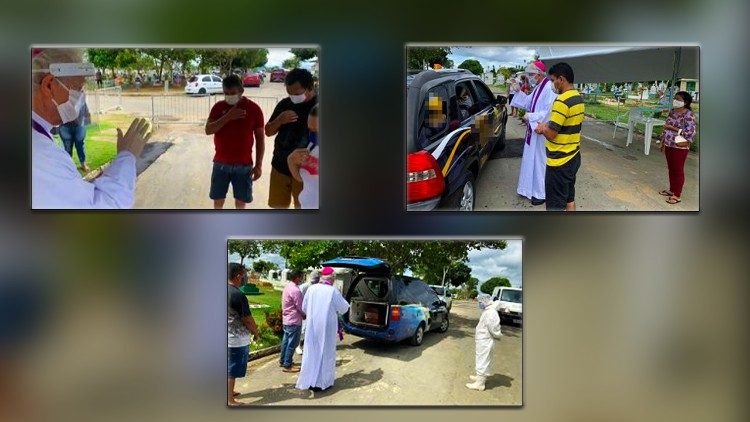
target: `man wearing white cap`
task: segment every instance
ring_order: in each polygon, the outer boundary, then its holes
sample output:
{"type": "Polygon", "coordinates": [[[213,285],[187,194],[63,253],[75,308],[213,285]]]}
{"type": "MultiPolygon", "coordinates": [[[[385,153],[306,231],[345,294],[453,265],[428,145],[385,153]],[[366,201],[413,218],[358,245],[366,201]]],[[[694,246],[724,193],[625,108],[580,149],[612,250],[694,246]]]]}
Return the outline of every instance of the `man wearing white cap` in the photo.
{"type": "Polygon", "coordinates": [[[85,181],[76,168],[70,156],[54,142],[50,129],[76,119],[85,101],[84,88],[85,77],[95,76],[95,69],[91,64],[82,62],[82,52],[78,49],[32,49],[32,208],[79,209],[106,208],[129,208],[133,206],[136,175],[136,160],[150,136],[150,122],[140,118],[134,120],[125,134],[117,128],[117,155],[101,175],[92,182],[85,181]]]}
{"type": "Polygon", "coordinates": [[[527,128],[519,178],[517,193],[530,199],[533,205],[542,205],[545,201],[545,179],[546,163],[545,136],[533,132],[539,123],[549,121],[552,106],[557,96],[553,90],[553,85],[545,75],[546,67],[543,62],[538,60],[529,64],[526,69],[529,82],[535,89],[528,95],[520,91],[515,94],[510,106],[526,110],[524,117],[527,122],[527,128]]]}

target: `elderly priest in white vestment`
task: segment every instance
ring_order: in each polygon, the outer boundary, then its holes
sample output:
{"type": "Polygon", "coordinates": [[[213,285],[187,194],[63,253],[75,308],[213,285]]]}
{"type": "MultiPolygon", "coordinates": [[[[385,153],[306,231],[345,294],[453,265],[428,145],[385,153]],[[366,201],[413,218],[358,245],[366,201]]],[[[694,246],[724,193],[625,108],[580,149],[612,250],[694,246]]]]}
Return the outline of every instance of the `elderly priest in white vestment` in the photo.
{"type": "Polygon", "coordinates": [[[310,389],[317,390],[325,390],[334,384],[335,377],[336,347],[338,339],[338,316],[348,311],[349,305],[337,288],[333,286],[333,268],[326,267],[321,270],[321,279],[319,283],[311,285],[305,293],[302,306],[306,317],[306,329],[304,342],[305,346],[298,380],[295,388],[302,390],[310,389]]]}
{"type": "Polygon", "coordinates": [[[533,205],[540,205],[544,203],[545,197],[545,183],[546,161],[545,136],[534,133],[534,130],[539,123],[549,121],[551,109],[557,95],[554,91],[553,85],[545,75],[546,67],[543,62],[537,60],[529,64],[526,69],[529,82],[535,88],[528,96],[520,91],[515,94],[510,106],[526,110],[524,118],[527,122],[527,128],[524,141],[524,147],[518,183],[517,193],[531,200],[533,205]]]}
{"type": "Polygon", "coordinates": [[[32,208],[74,209],[129,208],[133,207],[136,176],[136,159],[141,153],[151,134],[151,125],[147,120],[140,118],[134,120],[125,134],[117,128],[117,155],[101,175],[91,182],[84,180],[69,155],[55,142],[51,132],[53,128],[76,119],[86,99],[84,92],[85,77],[95,76],[95,68],[90,63],[83,63],[81,49],[57,48],[33,48],[32,53],[31,141],[32,145],[32,208]]]}

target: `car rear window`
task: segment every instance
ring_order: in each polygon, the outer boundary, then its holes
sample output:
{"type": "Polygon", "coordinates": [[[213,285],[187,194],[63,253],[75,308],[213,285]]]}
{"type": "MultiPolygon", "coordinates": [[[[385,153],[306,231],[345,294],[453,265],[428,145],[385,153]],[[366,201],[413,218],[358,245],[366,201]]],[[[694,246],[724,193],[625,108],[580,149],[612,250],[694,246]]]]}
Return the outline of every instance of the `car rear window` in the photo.
{"type": "Polygon", "coordinates": [[[188,81],[189,82],[195,82],[197,81],[197,77],[195,76],[191,76],[188,81]]]}
{"type": "Polygon", "coordinates": [[[384,301],[388,298],[389,288],[388,280],[384,278],[365,278],[357,283],[351,297],[353,299],[358,299],[376,301],[384,301]]]}

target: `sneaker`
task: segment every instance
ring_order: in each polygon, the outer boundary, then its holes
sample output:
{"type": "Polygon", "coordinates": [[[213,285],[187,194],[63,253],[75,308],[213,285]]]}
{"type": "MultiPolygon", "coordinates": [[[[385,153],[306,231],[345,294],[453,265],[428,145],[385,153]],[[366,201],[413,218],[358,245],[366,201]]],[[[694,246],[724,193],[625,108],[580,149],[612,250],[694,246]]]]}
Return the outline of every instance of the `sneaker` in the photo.
{"type": "Polygon", "coordinates": [[[291,373],[296,373],[300,372],[300,368],[296,366],[290,366],[292,367],[282,369],[282,372],[291,373]]]}

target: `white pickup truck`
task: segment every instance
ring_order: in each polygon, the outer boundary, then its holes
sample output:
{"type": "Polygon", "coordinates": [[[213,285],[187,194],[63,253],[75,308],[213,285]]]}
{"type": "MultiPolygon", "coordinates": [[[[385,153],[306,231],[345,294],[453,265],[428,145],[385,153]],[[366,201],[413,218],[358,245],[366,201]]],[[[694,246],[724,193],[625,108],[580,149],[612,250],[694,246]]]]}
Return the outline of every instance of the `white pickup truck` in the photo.
{"type": "Polygon", "coordinates": [[[500,313],[501,321],[510,321],[521,326],[523,322],[522,312],[523,294],[521,288],[507,287],[496,287],[493,291],[492,296],[492,300],[501,300],[501,309],[500,313]]]}

